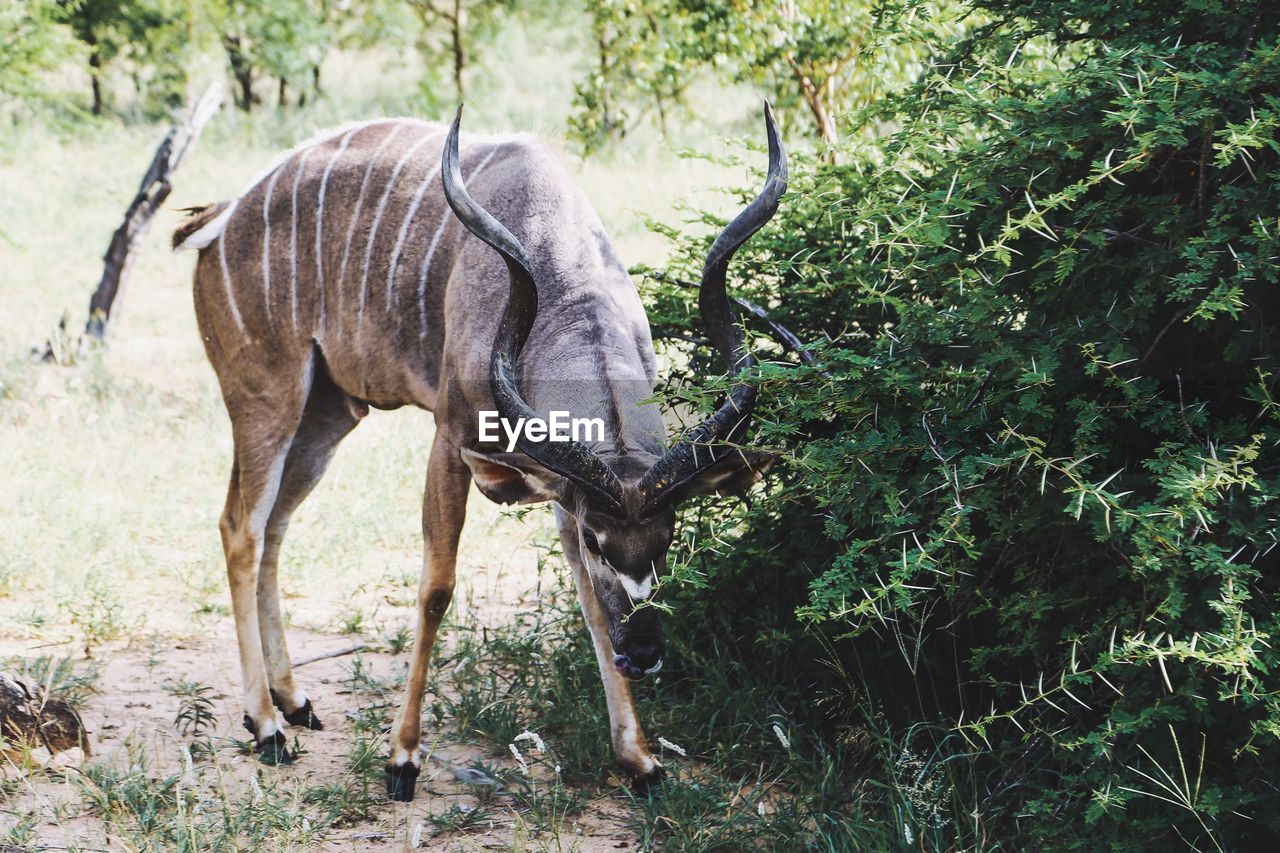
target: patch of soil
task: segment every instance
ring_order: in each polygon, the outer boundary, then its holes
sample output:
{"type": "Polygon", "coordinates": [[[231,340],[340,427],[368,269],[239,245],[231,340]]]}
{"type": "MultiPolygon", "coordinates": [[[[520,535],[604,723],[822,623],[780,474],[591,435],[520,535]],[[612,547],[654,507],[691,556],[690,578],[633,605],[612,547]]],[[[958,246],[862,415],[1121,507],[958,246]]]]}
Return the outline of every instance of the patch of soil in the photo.
{"type": "MultiPolygon", "coordinates": [[[[249,739],[241,724],[240,679],[232,621],[223,618],[203,635],[155,652],[129,648],[104,654],[96,692],[81,710],[94,747],[91,762],[127,767],[131,756],[145,755],[150,776],[184,775],[189,785],[208,793],[211,803],[232,802],[266,785],[273,795],[341,782],[349,773],[349,758],[357,736],[352,719],[371,703],[388,702],[387,717],[393,716],[398,690],[381,700],[363,690],[352,690],[353,654],[323,658],[303,665],[296,671],[326,729],[320,731],[290,728],[291,746],[296,735],[305,752],[289,767],[263,767],[253,756],[242,753],[232,741],[249,739]],[[194,681],[209,686],[216,722],[209,732],[217,750],[191,769],[184,754],[185,739],[174,725],[180,701],[165,688],[177,681],[194,681]],[[218,772],[201,771],[212,763],[218,772]]],[[[535,831],[512,796],[497,791],[482,805],[489,816],[463,831],[438,829],[425,818],[456,806],[464,811],[476,808],[484,791],[459,779],[476,779],[466,771],[476,760],[506,767],[512,758],[495,754],[491,745],[474,743],[453,730],[440,731],[424,721],[424,746],[431,751],[425,760],[414,803],[404,804],[384,801],[380,776],[371,783],[376,800],[367,817],[330,830],[309,849],[370,851],[510,849],[514,846],[589,851],[611,851],[636,847],[635,835],[624,827],[630,805],[616,792],[604,792],[560,825],[559,835],[535,831]]],[[[71,778],[77,772],[20,774],[10,765],[6,811],[12,816],[35,812],[39,818],[32,837],[37,848],[128,849],[128,832],[116,833],[99,812],[89,807],[71,778]]],[[[301,661],[349,648],[359,640],[291,628],[287,637],[294,660],[301,661]]],[[[358,656],[365,671],[383,679],[404,671],[408,656],[364,649],[358,656]]],[[[377,743],[379,766],[386,756],[385,742],[377,743]]],[[[0,831],[13,825],[13,820],[1,819],[0,831]]],[[[34,650],[9,651],[30,656],[34,650]]]]}

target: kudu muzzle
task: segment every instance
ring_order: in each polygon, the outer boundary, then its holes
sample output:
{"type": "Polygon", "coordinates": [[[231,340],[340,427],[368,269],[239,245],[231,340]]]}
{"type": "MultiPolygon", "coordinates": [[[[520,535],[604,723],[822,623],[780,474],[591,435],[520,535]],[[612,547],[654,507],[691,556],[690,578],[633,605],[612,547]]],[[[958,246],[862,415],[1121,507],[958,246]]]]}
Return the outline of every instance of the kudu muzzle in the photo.
{"type": "Polygon", "coordinates": [[[622,675],[637,681],[647,675],[655,674],[661,669],[664,646],[661,633],[658,609],[642,603],[632,611],[616,632],[616,637],[610,637],[615,652],[614,665],[622,675]]]}

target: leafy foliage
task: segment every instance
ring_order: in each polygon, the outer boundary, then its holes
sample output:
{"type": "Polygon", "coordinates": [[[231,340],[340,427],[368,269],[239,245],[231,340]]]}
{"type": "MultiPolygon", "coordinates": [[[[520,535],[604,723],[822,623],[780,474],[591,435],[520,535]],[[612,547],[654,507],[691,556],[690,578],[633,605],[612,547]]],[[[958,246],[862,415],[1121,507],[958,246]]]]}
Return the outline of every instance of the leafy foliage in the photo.
{"type": "Polygon", "coordinates": [[[59,657],[43,655],[34,658],[10,658],[4,662],[5,671],[12,674],[25,683],[39,687],[47,695],[56,697],[75,708],[81,707],[95,691],[100,672],[100,666],[92,661],[78,662],[69,657],[59,657]]]}
{"type": "Polygon", "coordinates": [[[0,4],[0,32],[4,33],[4,50],[0,52],[0,103],[37,98],[45,94],[40,84],[41,74],[55,66],[70,42],[69,34],[59,24],[57,3],[52,0],[3,0],[0,4]]]}
{"type": "Polygon", "coordinates": [[[278,102],[282,107],[286,103],[288,81],[314,77],[318,84],[319,63],[335,35],[324,12],[324,7],[307,0],[254,0],[250,2],[214,0],[208,6],[208,16],[226,53],[229,66],[237,85],[236,100],[241,109],[248,110],[261,100],[253,85],[264,73],[279,80],[278,102]]]}
{"type": "MultiPolygon", "coordinates": [[[[972,764],[972,785],[952,787],[952,804],[915,826],[969,845],[988,837],[1091,848],[1185,842],[1201,847],[1252,847],[1280,831],[1275,788],[1264,780],[1280,756],[1277,633],[1280,408],[1277,404],[1280,198],[1280,12],[1261,3],[975,0],[972,12],[986,22],[903,94],[885,100],[859,118],[897,131],[847,146],[845,166],[801,160],[779,218],[736,261],[740,291],[816,346],[818,366],[762,365],[757,436],[786,453],[786,473],[749,509],[707,511],[685,534],[697,547],[680,573],[707,590],[676,593],[683,623],[697,624],[710,599],[744,652],[783,653],[793,668],[808,659],[836,734],[848,745],[869,732],[900,748],[911,731],[916,752],[972,764]],[[792,607],[813,630],[802,637],[788,618],[792,607]],[[959,816],[981,815],[982,836],[959,816]]],[[[672,270],[648,278],[654,322],[669,329],[697,333],[690,291],[671,282],[693,276],[707,243],[684,239],[672,270]]]]}
{"type": "Polygon", "coordinates": [[[665,128],[669,110],[684,105],[684,95],[697,72],[708,69],[725,81],[750,83],[766,91],[777,107],[795,116],[791,121],[829,144],[837,140],[840,114],[866,105],[913,80],[932,47],[955,37],[962,27],[960,10],[951,3],[877,3],[860,1],[792,0],[782,3],[754,3],[743,0],[591,0],[587,3],[598,57],[595,67],[578,87],[571,131],[589,152],[609,138],[621,137],[650,105],[655,106],[665,128]]]}
{"type": "Polygon", "coordinates": [[[175,727],[185,736],[200,737],[213,727],[216,722],[211,687],[193,680],[182,680],[166,685],[166,690],[179,701],[178,708],[174,720],[175,727]]]}
{"type": "Polygon", "coordinates": [[[92,109],[95,114],[102,114],[107,106],[102,79],[109,65],[127,63],[138,90],[151,89],[152,100],[171,107],[181,100],[185,83],[185,49],[189,42],[184,5],[176,0],[144,0],[140,2],[124,2],[120,0],[58,0],[57,17],[84,47],[92,90],[92,109]]]}
{"type": "Polygon", "coordinates": [[[659,4],[637,0],[587,0],[594,56],[591,70],[575,87],[575,113],[571,116],[569,131],[587,153],[598,150],[609,142],[623,137],[650,106],[655,108],[665,133],[669,110],[683,103],[686,90],[697,69],[696,61],[683,44],[681,20],[659,4]]]}
{"type": "MultiPolygon", "coordinates": [[[[453,93],[459,101],[466,96],[465,73],[474,53],[485,40],[492,38],[503,18],[516,5],[514,0],[412,0],[408,4],[423,23],[418,39],[418,48],[429,69],[450,68],[453,93]]],[[[429,75],[427,83],[436,85],[444,75],[429,75]]]]}

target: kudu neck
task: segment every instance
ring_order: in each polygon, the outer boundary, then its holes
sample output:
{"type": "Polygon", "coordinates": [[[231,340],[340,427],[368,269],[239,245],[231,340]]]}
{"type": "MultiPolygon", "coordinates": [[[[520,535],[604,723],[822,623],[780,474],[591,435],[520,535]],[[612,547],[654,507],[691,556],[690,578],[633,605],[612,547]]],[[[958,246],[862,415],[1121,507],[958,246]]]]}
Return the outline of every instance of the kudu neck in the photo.
{"type": "Polygon", "coordinates": [[[579,251],[542,254],[531,251],[540,296],[537,316],[519,360],[520,390],[531,407],[542,416],[554,410],[567,411],[574,418],[599,418],[603,423],[603,437],[583,442],[605,460],[620,456],[648,456],[661,453],[665,440],[659,406],[645,401],[652,397],[656,374],[656,362],[647,318],[630,276],[617,257],[598,223],[584,223],[579,251]]]}

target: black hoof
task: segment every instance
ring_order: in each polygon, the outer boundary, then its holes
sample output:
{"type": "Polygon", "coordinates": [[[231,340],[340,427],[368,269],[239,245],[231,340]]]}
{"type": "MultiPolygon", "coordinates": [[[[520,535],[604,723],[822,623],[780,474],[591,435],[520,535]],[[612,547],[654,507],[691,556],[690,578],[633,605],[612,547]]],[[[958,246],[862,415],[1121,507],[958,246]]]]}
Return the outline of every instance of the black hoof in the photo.
{"type": "Polygon", "coordinates": [[[323,730],[323,724],[314,712],[312,704],[309,698],[305,701],[303,706],[292,712],[286,712],[279,696],[274,690],[269,690],[270,695],[273,705],[282,712],[284,718],[289,725],[306,727],[311,730],[323,730]]]}
{"type": "Polygon", "coordinates": [[[657,766],[647,774],[634,778],[632,785],[633,792],[640,797],[660,797],[663,781],[666,776],[666,772],[663,767],[657,766]]]}
{"type": "Polygon", "coordinates": [[[387,764],[386,771],[387,795],[391,800],[401,802],[410,802],[414,799],[415,787],[419,773],[419,769],[411,763],[400,765],[387,764]]]}
{"type": "Polygon", "coordinates": [[[274,766],[292,764],[293,758],[287,748],[285,735],[281,732],[276,732],[267,739],[257,744],[258,759],[261,763],[274,766]]]}

